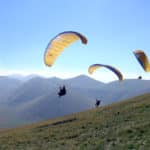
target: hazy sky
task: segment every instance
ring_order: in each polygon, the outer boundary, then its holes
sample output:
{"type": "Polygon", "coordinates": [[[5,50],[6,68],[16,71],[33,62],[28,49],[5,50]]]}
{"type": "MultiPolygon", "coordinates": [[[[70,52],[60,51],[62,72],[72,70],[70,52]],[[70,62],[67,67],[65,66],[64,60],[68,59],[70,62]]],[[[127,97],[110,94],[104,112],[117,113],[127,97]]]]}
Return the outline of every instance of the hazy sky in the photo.
{"type": "MultiPolygon", "coordinates": [[[[150,74],[146,73],[138,63],[133,54],[134,49],[142,49],[150,57],[150,0],[80,0],[15,0],[0,0],[0,74],[13,73],[30,73],[28,72],[44,74],[51,76],[67,77],[80,74],[87,74],[88,66],[94,63],[100,63],[112,65],[119,69],[123,74],[125,78],[135,78],[141,75],[146,79],[149,79],[150,74]],[[79,41],[74,43],[63,51],[62,55],[58,58],[53,67],[49,68],[44,65],[43,57],[45,49],[49,41],[56,35],[61,32],[70,30],[79,32],[86,36],[88,40],[88,44],[84,45],[79,41]]],[[[104,81],[117,80],[116,76],[111,72],[106,69],[99,69],[94,74],[89,76],[104,81]]]]}

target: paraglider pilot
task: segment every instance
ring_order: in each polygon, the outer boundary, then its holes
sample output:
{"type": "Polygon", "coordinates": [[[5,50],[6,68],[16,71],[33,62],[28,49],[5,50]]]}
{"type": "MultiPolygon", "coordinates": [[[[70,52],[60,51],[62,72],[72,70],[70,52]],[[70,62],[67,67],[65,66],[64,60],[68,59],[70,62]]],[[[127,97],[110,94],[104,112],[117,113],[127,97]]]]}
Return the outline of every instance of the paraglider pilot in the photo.
{"type": "Polygon", "coordinates": [[[101,100],[96,99],[95,107],[98,107],[100,105],[101,101],[101,100]]]}
{"type": "Polygon", "coordinates": [[[138,79],[141,80],[142,78],[142,76],[139,76],[138,79]]]}
{"type": "Polygon", "coordinates": [[[59,97],[66,95],[66,89],[64,85],[62,86],[64,87],[60,87],[58,94],[59,97]]]}

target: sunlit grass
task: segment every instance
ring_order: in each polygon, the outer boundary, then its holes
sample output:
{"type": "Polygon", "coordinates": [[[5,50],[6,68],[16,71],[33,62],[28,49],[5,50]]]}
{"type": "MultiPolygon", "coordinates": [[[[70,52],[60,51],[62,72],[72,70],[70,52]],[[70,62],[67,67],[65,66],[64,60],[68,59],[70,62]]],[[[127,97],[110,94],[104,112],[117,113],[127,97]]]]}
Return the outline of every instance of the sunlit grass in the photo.
{"type": "Polygon", "coordinates": [[[48,150],[46,149],[55,150],[92,150],[122,150],[139,149],[148,150],[150,146],[150,93],[142,96],[136,97],[127,101],[116,103],[103,107],[98,108],[83,112],[43,122],[1,132],[0,135],[0,150],[23,150],[48,150]]]}

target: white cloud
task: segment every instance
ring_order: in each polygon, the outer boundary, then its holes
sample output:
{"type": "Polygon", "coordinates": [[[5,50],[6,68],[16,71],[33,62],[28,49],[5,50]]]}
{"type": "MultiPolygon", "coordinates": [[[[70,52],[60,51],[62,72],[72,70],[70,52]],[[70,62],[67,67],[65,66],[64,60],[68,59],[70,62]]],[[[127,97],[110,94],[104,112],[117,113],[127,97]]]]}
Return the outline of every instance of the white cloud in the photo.
{"type": "Polygon", "coordinates": [[[52,71],[48,69],[46,70],[38,70],[34,71],[28,70],[0,70],[0,76],[7,75],[12,75],[17,74],[25,76],[28,75],[35,74],[46,77],[51,77],[55,76],[61,78],[68,78],[73,77],[81,74],[73,72],[59,71],[52,71]]]}
{"type": "MultiPolygon", "coordinates": [[[[46,77],[58,77],[63,79],[67,78],[71,78],[82,74],[82,75],[86,75],[92,78],[102,82],[107,82],[105,83],[110,82],[116,80],[118,80],[117,76],[114,73],[110,72],[103,71],[96,73],[92,73],[94,74],[90,75],[87,73],[76,71],[72,72],[74,71],[69,72],[65,70],[61,71],[63,70],[58,70],[46,68],[47,69],[33,71],[29,70],[0,70],[0,76],[5,75],[12,75],[16,74],[25,76],[28,75],[35,74],[46,77]]],[[[150,77],[148,73],[141,73],[140,75],[137,73],[123,73],[124,79],[136,79],[139,77],[137,76],[142,76],[142,78],[147,80],[150,79],[150,77]]]]}

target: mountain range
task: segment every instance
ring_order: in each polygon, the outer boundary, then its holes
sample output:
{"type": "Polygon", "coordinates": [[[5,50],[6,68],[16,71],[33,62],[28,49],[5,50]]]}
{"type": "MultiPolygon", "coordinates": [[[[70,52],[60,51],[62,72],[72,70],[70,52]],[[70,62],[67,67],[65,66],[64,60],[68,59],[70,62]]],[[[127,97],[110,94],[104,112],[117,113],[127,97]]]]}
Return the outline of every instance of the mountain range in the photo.
{"type": "Polygon", "coordinates": [[[101,105],[105,105],[110,104],[114,102],[123,100],[139,95],[150,92],[150,81],[148,80],[131,79],[127,79],[123,81],[116,81],[105,83],[95,80],[87,76],[83,75],[78,76],[73,78],[65,79],[55,78],[57,77],[48,78],[32,75],[34,76],[27,76],[17,78],[17,76],[1,76],[0,79],[0,127],[10,127],[23,124],[30,123],[37,121],[46,120],[46,119],[58,117],[77,112],[83,111],[95,107],[95,99],[101,99],[102,102],[101,105]],[[60,86],[65,85],[67,90],[67,94],[59,98],[57,94],[60,86]]]}

